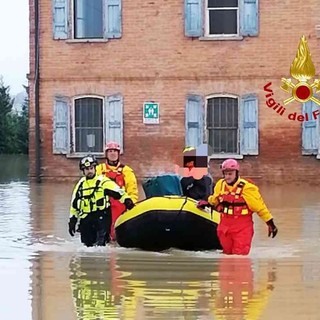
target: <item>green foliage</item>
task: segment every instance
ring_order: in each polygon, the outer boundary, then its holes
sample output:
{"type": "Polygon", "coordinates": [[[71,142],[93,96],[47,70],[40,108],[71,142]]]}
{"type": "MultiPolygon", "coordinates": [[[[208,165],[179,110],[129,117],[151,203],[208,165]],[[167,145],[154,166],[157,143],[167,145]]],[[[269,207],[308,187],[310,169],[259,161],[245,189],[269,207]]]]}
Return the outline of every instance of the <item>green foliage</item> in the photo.
{"type": "MultiPolygon", "coordinates": [[[[24,102],[21,114],[12,112],[13,101],[10,95],[10,90],[9,86],[5,86],[2,80],[0,78],[0,154],[28,154],[28,133],[29,129],[28,116],[29,102],[28,97],[24,102]]],[[[25,87],[27,94],[29,88],[25,87]]]]}

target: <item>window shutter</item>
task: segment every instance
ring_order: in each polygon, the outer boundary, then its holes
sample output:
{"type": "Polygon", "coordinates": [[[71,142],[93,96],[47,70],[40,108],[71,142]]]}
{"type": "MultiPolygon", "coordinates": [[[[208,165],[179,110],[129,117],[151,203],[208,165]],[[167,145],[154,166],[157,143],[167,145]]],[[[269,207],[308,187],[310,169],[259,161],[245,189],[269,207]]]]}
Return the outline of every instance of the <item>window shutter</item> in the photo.
{"type": "Polygon", "coordinates": [[[187,97],[186,106],[185,125],[186,135],[185,144],[186,146],[197,147],[203,143],[204,116],[203,100],[201,96],[195,95],[191,95],[187,97]]]}
{"type": "Polygon", "coordinates": [[[185,19],[185,35],[188,37],[199,37],[203,35],[202,11],[202,4],[203,0],[185,0],[185,13],[184,11],[185,19]]]}
{"type": "Polygon", "coordinates": [[[53,0],[53,38],[56,39],[67,39],[68,37],[68,0],[53,0]]]}
{"type": "Polygon", "coordinates": [[[259,133],[258,122],[258,100],[257,96],[253,94],[249,94],[242,97],[240,107],[240,153],[243,155],[259,155],[259,138],[258,131],[259,133]]]}
{"type": "Polygon", "coordinates": [[[105,136],[106,138],[106,142],[110,141],[114,141],[120,144],[121,148],[121,154],[123,151],[123,97],[120,95],[113,95],[106,98],[105,119],[105,124],[106,132],[105,136]]]}
{"type": "Polygon", "coordinates": [[[258,0],[240,0],[240,34],[244,36],[257,36],[259,32],[259,19],[258,0]]]}
{"type": "Polygon", "coordinates": [[[54,102],[53,137],[53,154],[68,154],[70,151],[70,121],[69,123],[70,115],[70,110],[69,106],[68,99],[64,97],[56,97],[54,102]]]}
{"type": "Polygon", "coordinates": [[[319,119],[315,120],[312,116],[312,112],[318,109],[318,107],[314,102],[310,101],[307,102],[302,104],[302,113],[303,115],[308,114],[309,120],[307,121],[303,121],[302,124],[302,153],[303,155],[307,155],[318,154],[319,142],[319,119]]]}
{"type": "Polygon", "coordinates": [[[121,0],[105,0],[105,17],[104,21],[105,27],[105,37],[108,38],[121,38],[122,28],[122,15],[121,0]]]}

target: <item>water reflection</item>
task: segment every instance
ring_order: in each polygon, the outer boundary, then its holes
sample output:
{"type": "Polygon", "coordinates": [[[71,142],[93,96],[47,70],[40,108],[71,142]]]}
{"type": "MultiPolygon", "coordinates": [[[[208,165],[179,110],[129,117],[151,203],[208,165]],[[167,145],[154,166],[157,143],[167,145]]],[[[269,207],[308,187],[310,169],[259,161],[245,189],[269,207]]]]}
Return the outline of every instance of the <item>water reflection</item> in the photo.
{"type": "Polygon", "coordinates": [[[70,278],[77,319],[176,319],[258,319],[265,307],[275,285],[275,269],[257,267],[256,272],[260,274],[255,281],[252,259],[246,258],[222,258],[214,261],[169,257],[158,259],[148,259],[141,257],[134,259],[130,256],[121,256],[113,252],[108,260],[100,257],[81,256],[73,257],[70,263],[70,278]]]}
{"type": "Polygon", "coordinates": [[[31,251],[26,248],[30,242],[30,214],[29,191],[29,186],[27,182],[14,181],[3,184],[0,183],[0,275],[0,281],[2,289],[0,292],[0,319],[31,319],[31,307],[29,290],[31,279],[30,280],[31,258],[31,251]],[[19,300],[19,308],[16,307],[19,300]]]}
{"type": "Polygon", "coordinates": [[[276,239],[268,239],[265,225],[259,218],[255,219],[255,233],[252,251],[248,257],[226,257],[215,252],[187,252],[172,250],[159,254],[126,249],[110,245],[103,248],[84,248],[77,237],[71,238],[68,233],[67,226],[70,199],[73,183],[28,183],[25,158],[21,157],[20,163],[14,163],[15,156],[7,157],[0,156],[5,165],[6,171],[0,173],[0,280],[2,287],[0,294],[0,319],[64,320],[96,319],[178,319],[203,320],[212,319],[281,320],[285,319],[304,320],[316,320],[320,319],[318,304],[320,296],[320,200],[317,190],[308,186],[261,186],[262,193],[276,220],[280,231],[276,239]]]}
{"type": "Polygon", "coordinates": [[[26,155],[6,155],[0,154],[0,162],[5,165],[3,166],[4,170],[1,170],[0,175],[0,183],[4,183],[16,181],[27,181],[28,179],[28,168],[29,170],[28,156],[26,155]]]}

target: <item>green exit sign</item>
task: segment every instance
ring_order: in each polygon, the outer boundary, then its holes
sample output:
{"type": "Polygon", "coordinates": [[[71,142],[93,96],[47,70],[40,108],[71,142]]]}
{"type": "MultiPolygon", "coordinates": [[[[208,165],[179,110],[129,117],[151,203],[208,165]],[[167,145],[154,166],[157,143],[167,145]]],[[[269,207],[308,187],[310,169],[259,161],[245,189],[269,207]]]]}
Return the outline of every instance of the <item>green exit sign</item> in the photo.
{"type": "Polygon", "coordinates": [[[159,103],[153,102],[145,102],[143,106],[143,123],[148,124],[159,124],[159,103]]]}

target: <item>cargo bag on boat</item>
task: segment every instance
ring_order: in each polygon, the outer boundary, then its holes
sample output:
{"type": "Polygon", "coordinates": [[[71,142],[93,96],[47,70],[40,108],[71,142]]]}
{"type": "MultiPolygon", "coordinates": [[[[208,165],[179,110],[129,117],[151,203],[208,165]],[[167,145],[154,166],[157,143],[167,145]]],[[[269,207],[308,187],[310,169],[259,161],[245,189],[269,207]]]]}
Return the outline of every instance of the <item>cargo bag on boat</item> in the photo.
{"type": "Polygon", "coordinates": [[[183,195],[180,181],[181,177],[179,175],[173,174],[163,174],[165,175],[160,175],[155,177],[149,178],[144,181],[142,185],[144,191],[146,196],[146,198],[157,197],[161,196],[172,195],[182,196],[183,195]]]}

